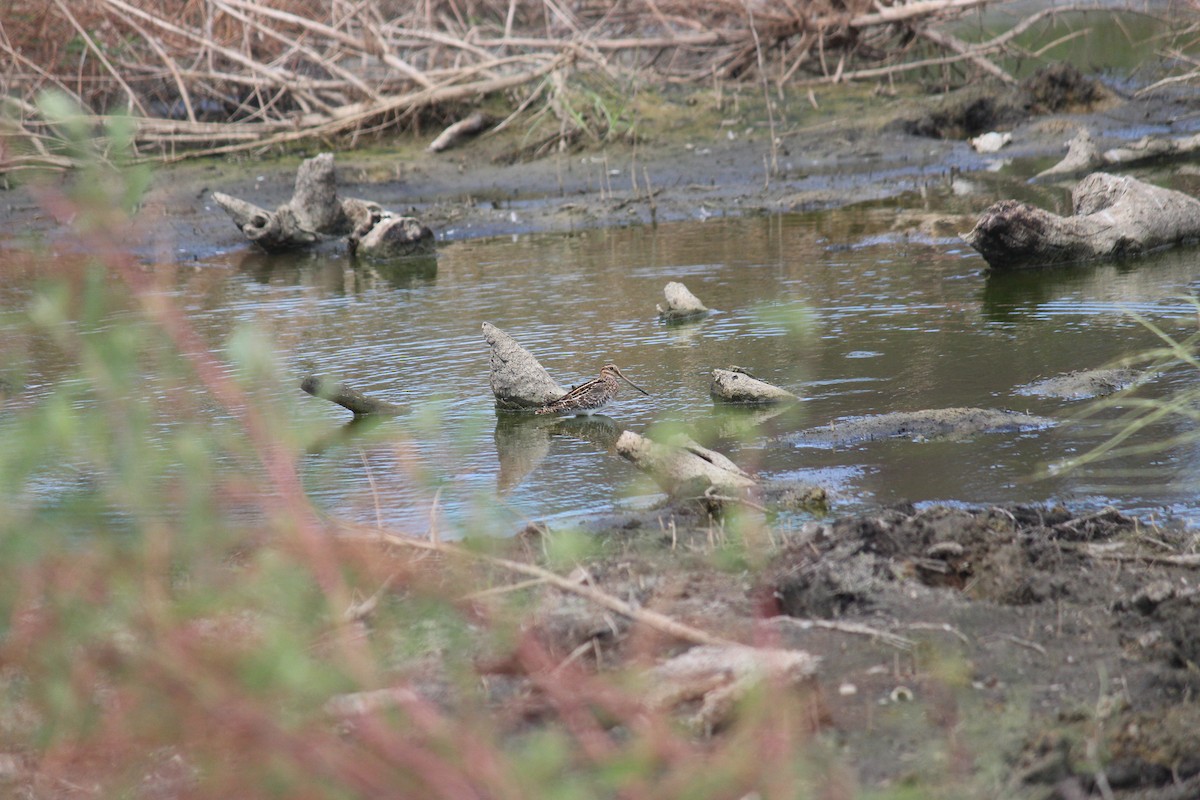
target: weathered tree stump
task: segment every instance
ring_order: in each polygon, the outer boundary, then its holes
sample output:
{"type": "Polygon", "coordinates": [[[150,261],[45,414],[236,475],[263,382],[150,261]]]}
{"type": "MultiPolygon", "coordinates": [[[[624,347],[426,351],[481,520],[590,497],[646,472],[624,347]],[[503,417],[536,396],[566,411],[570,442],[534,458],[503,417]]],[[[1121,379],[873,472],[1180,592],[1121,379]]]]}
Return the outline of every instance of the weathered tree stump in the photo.
{"type": "Polygon", "coordinates": [[[534,356],[522,347],[505,332],[484,321],[482,326],[485,339],[491,348],[489,381],[497,407],[510,410],[528,410],[537,408],[566,394],[565,390],[554,381],[534,356]]]}
{"type": "Polygon", "coordinates": [[[1094,170],[1103,164],[1104,160],[1089,130],[1081,129],[1068,143],[1068,151],[1063,160],[1036,175],[1034,180],[1060,176],[1072,176],[1084,174],[1094,170]]]}
{"type": "Polygon", "coordinates": [[[1153,249],[1200,238],[1200,201],[1182,193],[1145,183],[1133,178],[1094,173],[1080,182],[1073,193],[1074,216],[1062,217],[1022,202],[1007,200],[995,204],[985,211],[972,230],[961,237],[979,252],[991,268],[997,270],[1046,266],[1066,262],[1137,255],[1153,249]]]}
{"type": "Polygon", "coordinates": [[[348,237],[351,252],[362,257],[382,259],[429,253],[434,249],[434,234],[414,218],[396,215],[373,202],[354,198],[340,198],[337,193],[334,157],[330,152],[303,161],[298,169],[292,199],[271,212],[246,201],[215,191],[212,197],[230,216],[246,237],[267,252],[276,253],[308,248],[333,238],[348,237]]]}

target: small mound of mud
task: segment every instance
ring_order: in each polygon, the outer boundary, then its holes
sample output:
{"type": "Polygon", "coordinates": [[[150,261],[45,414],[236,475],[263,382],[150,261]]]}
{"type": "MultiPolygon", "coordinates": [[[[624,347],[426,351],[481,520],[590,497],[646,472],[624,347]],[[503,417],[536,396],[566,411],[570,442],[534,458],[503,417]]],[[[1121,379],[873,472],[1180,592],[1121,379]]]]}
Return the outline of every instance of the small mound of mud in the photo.
{"type": "Polygon", "coordinates": [[[940,139],[965,139],[1022,122],[1032,115],[1091,110],[1115,98],[1113,93],[1093,78],[1084,75],[1072,64],[1060,63],[1044,67],[1016,87],[1007,89],[991,86],[972,86],[947,94],[938,105],[917,117],[898,119],[886,127],[911,135],[940,139]]]}
{"type": "Polygon", "coordinates": [[[916,440],[968,436],[981,433],[1016,432],[1046,428],[1055,424],[1049,419],[1006,410],[956,407],[952,408],[890,413],[867,417],[843,419],[829,425],[800,432],[793,438],[797,444],[838,446],[866,441],[894,438],[908,438],[916,440]]]}
{"type": "Polygon", "coordinates": [[[1084,75],[1072,64],[1062,62],[1045,66],[1020,84],[1020,91],[1024,96],[1028,111],[1035,114],[1044,114],[1093,110],[1097,106],[1115,99],[1113,92],[1095,79],[1084,75]]]}
{"type": "Polygon", "coordinates": [[[1127,648],[1149,660],[1161,661],[1172,667],[1195,671],[1200,668],[1200,590],[1175,584],[1165,579],[1151,582],[1114,604],[1114,611],[1118,617],[1118,626],[1125,632],[1127,648]]]}
{"type": "Polygon", "coordinates": [[[1002,96],[995,96],[992,89],[971,87],[951,94],[936,107],[915,118],[901,119],[890,124],[888,128],[914,136],[937,139],[967,139],[1015,122],[1020,118],[1020,109],[1002,96]]]}
{"type": "Polygon", "coordinates": [[[1089,558],[1067,543],[1104,540],[1135,529],[1136,522],[1111,509],[1078,517],[1061,508],[1027,507],[972,509],[936,506],[920,510],[901,505],[876,515],[843,518],[830,525],[815,525],[798,541],[784,549],[769,572],[770,592],[777,598],[781,613],[799,617],[831,617],[872,606],[895,586],[913,580],[930,588],[950,588],[964,592],[968,597],[1009,605],[1025,605],[1099,592],[1102,596],[1107,589],[1072,579],[1089,558]]]}
{"type": "Polygon", "coordinates": [[[1052,397],[1073,400],[1087,399],[1109,395],[1126,388],[1146,379],[1146,375],[1134,369],[1116,368],[1072,372],[1065,375],[1044,379],[1016,388],[1013,393],[1021,395],[1052,397]]]}

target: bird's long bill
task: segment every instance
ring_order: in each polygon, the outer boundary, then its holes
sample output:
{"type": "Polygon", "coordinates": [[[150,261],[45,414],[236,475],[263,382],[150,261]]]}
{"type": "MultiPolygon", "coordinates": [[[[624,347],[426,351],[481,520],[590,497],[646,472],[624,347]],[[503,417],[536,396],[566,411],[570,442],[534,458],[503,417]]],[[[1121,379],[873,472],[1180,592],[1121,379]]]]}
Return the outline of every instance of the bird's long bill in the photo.
{"type": "Polygon", "coordinates": [[[650,393],[635,384],[630,380],[614,366],[614,372],[626,383],[646,396],[650,396],[650,393]]]}

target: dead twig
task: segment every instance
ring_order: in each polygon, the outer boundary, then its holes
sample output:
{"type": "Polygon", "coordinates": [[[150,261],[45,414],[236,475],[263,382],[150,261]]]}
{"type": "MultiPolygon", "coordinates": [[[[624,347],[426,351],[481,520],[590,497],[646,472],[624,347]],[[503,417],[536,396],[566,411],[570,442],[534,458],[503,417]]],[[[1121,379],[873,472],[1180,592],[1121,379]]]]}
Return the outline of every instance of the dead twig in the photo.
{"type": "Polygon", "coordinates": [[[372,615],[378,606],[379,601],[398,577],[397,573],[390,574],[372,595],[364,600],[354,602],[343,614],[343,621],[348,622],[358,622],[372,615]]]}
{"type": "Polygon", "coordinates": [[[591,586],[570,580],[542,567],[473,551],[445,542],[421,540],[347,522],[334,522],[341,532],[401,547],[439,553],[443,555],[477,561],[540,580],[558,589],[578,596],[648,627],[678,639],[696,644],[724,646],[742,646],[735,642],[703,631],[655,611],[638,607],[591,586]]]}
{"type": "Polygon", "coordinates": [[[1077,546],[1078,551],[1084,553],[1090,557],[1099,560],[1141,563],[1192,568],[1200,568],[1200,554],[1190,554],[1168,555],[1155,553],[1135,552],[1125,552],[1101,549],[1093,545],[1084,544],[1077,546]]]}
{"type": "Polygon", "coordinates": [[[858,623],[827,620],[781,616],[770,617],[768,621],[794,626],[802,630],[819,629],[854,635],[869,637],[901,650],[912,650],[916,645],[915,640],[884,630],[858,623]]]}
{"type": "Polygon", "coordinates": [[[1018,646],[1035,652],[1044,657],[1049,654],[1045,647],[1035,642],[1023,639],[1010,634],[999,634],[994,638],[1009,642],[1018,646]]]}

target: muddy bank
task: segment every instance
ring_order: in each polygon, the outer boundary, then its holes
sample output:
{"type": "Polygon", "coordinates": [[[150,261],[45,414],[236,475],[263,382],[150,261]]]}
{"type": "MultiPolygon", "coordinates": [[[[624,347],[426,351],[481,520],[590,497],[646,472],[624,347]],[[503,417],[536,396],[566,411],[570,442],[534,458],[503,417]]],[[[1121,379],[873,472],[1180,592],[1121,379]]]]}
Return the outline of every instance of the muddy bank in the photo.
{"type": "MultiPolygon", "coordinates": [[[[1200,722],[1200,710],[1187,700],[1200,686],[1192,666],[1200,656],[1199,601],[1189,585],[1200,562],[1184,553],[1192,534],[1169,528],[1149,528],[1111,508],[1078,515],[1059,507],[904,507],[771,533],[751,518],[712,529],[711,522],[681,509],[611,517],[601,529],[610,554],[582,564],[595,587],[729,640],[762,642],[816,656],[822,720],[817,735],[838,750],[862,790],[907,784],[923,796],[1053,798],[1088,797],[1102,780],[1116,797],[1184,797],[1179,788],[1200,786],[1200,767],[1189,732],[1200,722]]],[[[586,658],[604,669],[646,656],[646,634],[630,621],[548,591],[530,622],[551,651],[564,657],[591,642],[586,658]]],[[[554,535],[541,528],[530,536],[554,535]]]]}
{"type": "MultiPolygon", "coordinates": [[[[732,98],[705,92],[647,91],[637,104],[643,119],[636,138],[595,143],[532,160],[522,157],[520,132],[486,135],[439,154],[425,152],[430,136],[401,138],[375,150],[337,151],[338,185],[346,193],[419,218],[441,241],[488,236],[819,209],[911,195],[897,210],[897,229],[921,236],[952,236],[971,227],[970,216],[1004,196],[1060,199],[1062,190],[1052,185],[1031,190],[1024,181],[1065,153],[1067,140],[1085,126],[1102,146],[1127,143],[1154,126],[1182,134],[1197,126],[1187,112],[1200,101],[1183,93],[1107,102],[1100,112],[1069,107],[1069,113],[996,118],[1013,137],[1000,155],[980,155],[963,139],[915,135],[914,109],[924,108],[935,118],[949,101],[916,95],[913,88],[902,89],[906,96],[882,97],[864,86],[818,92],[819,109],[801,96],[790,97],[776,109],[772,126],[756,93],[746,91],[732,98]],[[931,213],[927,201],[930,192],[941,196],[945,211],[931,213]]],[[[318,152],[316,148],[279,158],[233,158],[161,167],[146,200],[147,240],[133,245],[150,258],[167,242],[183,259],[247,247],[212,199],[212,191],[248,198],[269,209],[291,198],[297,164],[318,152]]],[[[53,232],[57,226],[20,187],[7,191],[0,215],[10,230],[53,232]]]]}

